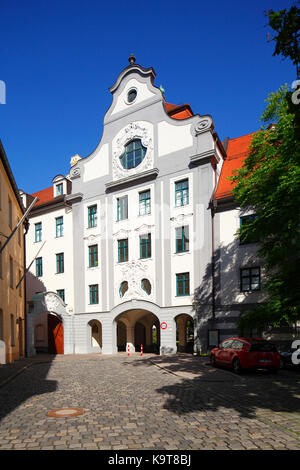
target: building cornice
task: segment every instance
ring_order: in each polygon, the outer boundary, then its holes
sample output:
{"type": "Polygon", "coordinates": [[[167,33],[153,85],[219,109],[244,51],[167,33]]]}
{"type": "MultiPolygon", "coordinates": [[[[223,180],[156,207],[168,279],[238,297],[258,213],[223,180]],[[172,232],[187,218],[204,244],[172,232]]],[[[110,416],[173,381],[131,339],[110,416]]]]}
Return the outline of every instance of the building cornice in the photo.
{"type": "Polygon", "coordinates": [[[130,186],[134,184],[145,182],[157,178],[159,171],[157,168],[153,168],[153,169],[142,172],[138,174],[133,175],[129,177],[120,179],[116,181],[112,181],[108,183],[106,183],[106,192],[110,192],[113,191],[118,190],[125,187],[130,186]]]}

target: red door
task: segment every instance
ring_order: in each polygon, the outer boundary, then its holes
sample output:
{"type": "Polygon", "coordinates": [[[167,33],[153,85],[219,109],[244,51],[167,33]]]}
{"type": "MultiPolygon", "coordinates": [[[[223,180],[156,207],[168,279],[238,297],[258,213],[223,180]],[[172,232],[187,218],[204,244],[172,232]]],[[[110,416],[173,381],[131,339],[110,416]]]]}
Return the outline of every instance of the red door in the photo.
{"type": "Polygon", "coordinates": [[[63,335],[63,325],[61,320],[56,316],[48,313],[48,353],[53,354],[64,354],[63,335]]]}

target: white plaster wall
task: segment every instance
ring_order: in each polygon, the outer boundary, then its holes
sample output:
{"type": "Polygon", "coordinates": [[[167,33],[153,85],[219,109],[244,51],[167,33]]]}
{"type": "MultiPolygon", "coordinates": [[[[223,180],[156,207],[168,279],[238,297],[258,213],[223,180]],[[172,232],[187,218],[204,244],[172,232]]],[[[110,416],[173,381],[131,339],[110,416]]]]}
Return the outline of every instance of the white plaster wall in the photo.
{"type": "Polygon", "coordinates": [[[191,131],[191,124],[187,124],[184,126],[173,125],[165,121],[162,121],[157,124],[158,136],[158,157],[164,157],[162,156],[193,146],[193,137],[191,131]]]}
{"type": "Polygon", "coordinates": [[[138,296],[143,299],[155,302],[156,300],[155,288],[156,284],[155,273],[155,239],[156,235],[155,226],[155,197],[154,184],[150,183],[138,188],[129,189],[113,195],[112,201],[113,219],[113,255],[114,277],[115,281],[114,286],[114,305],[127,301],[138,296]],[[151,201],[151,214],[139,215],[139,193],[150,189],[151,201]],[[140,235],[151,233],[151,258],[147,259],[140,259],[140,235]],[[128,196],[128,219],[117,221],[117,199],[126,195],[128,196]],[[128,238],[129,255],[128,262],[118,263],[118,240],[128,238]],[[152,287],[151,295],[147,295],[140,287],[140,280],[143,278],[148,278],[152,287]],[[119,293],[119,288],[122,281],[127,281],[129,284],[128,292],[121,299],[119,293]],[[134,292],[131,291],[131,285],[134,285],[134,292]]]}
{"type": "Polygon", "coordinates": [[[142,83],[133,78],[127,82],[127,83],[124,89],[120,94],[113,110],[112,115],[125,110],[133,110],[134,106],[139,104],[148,99],[156,95],[149,90],[147,83],[142,83]],[[128,103],[127,96],[128,92],[131,88],[135,88],[137,90],[137,94],[136,98],[133,103],[128,103]]]}
{"type": "Polygon", "coordinates": [[[91,155],[87,161],[83,165],[83,181],[86,182],[91,181],[95,179],[100,178],[109,174],[109,144],[104,144],[91,155]]]}
{"type": "Polygon", "coordinates": [[[263,260],[257,256],[258,244],[250,244],[240,245],[239,241],[235,236],[240,224],[240,215],[245,215],[239,211],[239,208],[219,213],[220,221],[220,269],[221,291],[221,300],[223,304],[240,303],[252,303],[261,302],[265,297],[265,292],[263,291],[264,273],[263,260]],[[261,278],[262,290],[251,292],[240,292],[240,268],[255,267],[260,265],[261,271],[261,278]]]}
{"type": "Polygon", "coordinates": [[[40,291],[51,291],[55,292],[59,289],[65,289],[65,302],[67,305],[67,311],[73,312],[74,306],[73,279],[73,242],[72,211],[68,208],[61,208],[48,213],[34,216],[30,218],[30,225],[28,233],[26,237],[26,257],[27,268],[33,260],[30,271],[34,277],[27,276],[27,284],[30,295],[34,294],[36,288],[40,291]],[[38,256],[43,258],[43,276],[35,279],[36,273],[36,267],[34,259],[40,248],[42,248],[38,256]],[[56,254],[64,252],[64,273],[56,274],[56,254]],[[64,227],[63,236],[56,238],[56,223],[55,218],[62,216],[64,219],[64,227]],[[35,223],[42,222],[42,242],[35,242],[35,223]]]}
{"type": "Polygon", "coordinates": [[[191,171],[190,173],[180,174],[179,176],[170,178],[169,186],[170,188],[170,217],[171,215],[170,232],[171,258],[170,260],[171,266],[171,281],[172,305],[186,305],[192,303],[194,288],[194,262],[192,253],[194,248],[194,217],[193,184],[193,175],[191,171]],[[186,178],[189,180],[189,203],[182,206],[175,206],[175,183],[186,178]],[[189,226],[189,251],[184,253],[176,253],[176,243],[175,245],[176,227],[189,226]],[[184,273],[189,271],[190,277],[190,296],[176,296],[176,274],[184,273]]]}
{"type": "Polygon", "coordinates": [[[84,291],[86,303],[85,307],[87,312],[98,312],[104,310],[103,299],[103,295],[101,291],[101,283],[103,274],[101,267],[101,259],[102,255],[101,250],[101,238],[100,234],[102,225],[100,209],[100,199],[90,200],[83,204],[84,218],[83,238],[82,242],[84,246],[84,265],[82,268],[85,274],[85,285],[81,287],[84,291]],[[98,244],[98,267],[89,267],[89,246],[98,244]],[[88,206],[97,205],[97,225],[94,227],[88,227],[88,206]],[[89,285],[98,284],[99,302],[98,304],[90,304],[89,301],[90,297],[89,292],[89,285]]]}

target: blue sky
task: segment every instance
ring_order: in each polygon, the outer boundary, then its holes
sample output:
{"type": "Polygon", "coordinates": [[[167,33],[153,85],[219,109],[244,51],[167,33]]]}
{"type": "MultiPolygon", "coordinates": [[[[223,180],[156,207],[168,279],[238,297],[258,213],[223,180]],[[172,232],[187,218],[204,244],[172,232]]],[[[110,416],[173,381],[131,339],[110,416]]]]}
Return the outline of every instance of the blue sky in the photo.
{"type": "Polygon", "coordinates": [[[273,57],[274,43],[267,42],[267,20],[263,11],[270,9],[277,10],[290,7],[295,2],[274,0],[234,1],[157,1],[103,2],[96,0],[0,0],[0,78],[6,85],[6,104],[0,104],[0,136],[19,188],[31,193],[50,186],[54,175],[68,173],[70,157],[78,153],[84,158],[93,151],[101,139],[104,115],[111,103],[111,95],[107,88],[113,85],[120,72],[128,65],[128,58],[132,52],[141,66],[154,68],[156,75],[155,85],[164,87],[166,100],[175,104],[189,103],[194,113],[211,115],[215,123],[215,129],[221,139],[232,138],[255,131],[260,126],[259,119],[265,107],[264,101],[269,93],[276,90],[284,83],[291,84],[296,78],[295,68],[288,59],[273,57]]]}

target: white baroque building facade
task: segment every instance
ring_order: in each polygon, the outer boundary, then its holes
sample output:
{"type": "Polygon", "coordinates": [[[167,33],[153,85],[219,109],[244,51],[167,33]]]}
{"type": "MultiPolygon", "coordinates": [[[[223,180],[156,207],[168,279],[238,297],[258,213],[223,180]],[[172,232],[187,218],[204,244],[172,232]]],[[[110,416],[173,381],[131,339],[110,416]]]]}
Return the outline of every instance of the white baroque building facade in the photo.
{"type": "MultiPolygon", "coordinates": [[[[120,351],[139,351],[171,354],[181,351],[198,352],[237,332],[235,320],[241,310],[239,305],[259,301],[261,285],[242,283],[249,290],[241,292],[241,267],[245,261],[246,248],[241,255],[235,236],[241,211],[220,190],[220,177],[227,161],[226,146],[219,141],[211,116],[194,114],[188,105],[176,106],[166,102],[163,92],[154,85],[155,71],[136,65],[132,56],[128,65],[111,88],[112,104],[105,114],[102,139],[96,149],[88,157],[73,156],[69,174],[55,176],[51,187],[24,198],[38,200],[31,213],[26,249],[28,273],[26,278],[27,296],[27,346],[29,355],[39,351],[60,352],[65,354],[99,352],[112,355],[120,351]],[[233,253],[225,249],[232,243],[233,253]],[[53,345],[53,336],[60,339],[53,345]],[[231,264],[235,255],[238,263],[231,264]]],[[[244,269],[256,266],[254,246],[244,269]]]]}

